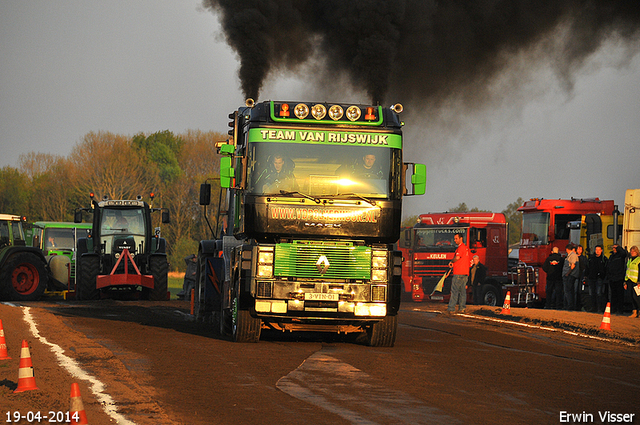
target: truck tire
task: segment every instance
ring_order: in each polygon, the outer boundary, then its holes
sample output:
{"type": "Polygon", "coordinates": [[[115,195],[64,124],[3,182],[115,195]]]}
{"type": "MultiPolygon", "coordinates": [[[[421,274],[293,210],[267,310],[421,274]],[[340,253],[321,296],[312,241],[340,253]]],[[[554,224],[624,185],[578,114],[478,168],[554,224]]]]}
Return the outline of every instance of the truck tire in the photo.
{"type": "MultiPolygon", "coordinates": [[[[215,316],[210,302],[207,302],[206,295],[207,276],[209,272],[208,267],[208,260],[214,257],[210,254],[205,254],[200,250],[197,257],[197,265],[194,292],[194,314],[196,321],[209,323],[214,321],[215,316]]],[[[185,299],[190,299],[191,294],[185,294],[185,299]]]]}
{"type": "Polygon", "coordinates": [[[96,279],[100,271],[100,259],[96,256],[91,255],[89,256],[84,256],[77,260],[76,264],[77,268],[76,300],[96,300],[100,298],[100,291],[96,286],[96,279]]]}
{"type": "Polygon", "coordinates": [[[48,282],[48,277],[44,262],[37,256],[28,252],[22,252],[14,255],[8,259],[0,273],[0,284],[4,285],[3,298],[16,301],[31,301],[39,299],[46,289],[48,282]]]}
{"type": "Polygon", "coordinates": [[[367,340],[366,338],[367,345],[377,347],[393,347],[397,332],[397,315],[392,316],[387,316],[381,321],[375,323],[366,330],[367,340]]]}
{"type": "Polygon", "coordinates": [[[481,289],[481,304],[491,306],[497,306],[500,302],[500,298],[499,291],[494,285],[490,284],[484,284],[481,289]]]}
{"type": "Polygon", "coordinates": [[[149,270],[154,279],[154,288],[149,291],[149,299],[153,301],[162,301],[167,300],[168,282],[168,269],[169,265],[165,256],[151,256],[149,259],[149,270]]]}
{"type": "Polygon", "coordinates": [[[259,342],[261,331],[261,319],[252,317],[249,310],[236,310],[232,313],[233,317],[232,334],[234,342],[238,342],[255,343],[259,342]]]}
{"type": "Polygon", "coordinates": [[[231,294],[232,297],[230,313],[231,319],[231,334],[234,342],[240,342],[257,343],[260,339],[262,323],[261,319],[252,317],[250,311],[245,309],[240,309],[240,299],[239,276],[236,277],[239,279],[234,279],[234,283],[233,290],[231,294]]]}

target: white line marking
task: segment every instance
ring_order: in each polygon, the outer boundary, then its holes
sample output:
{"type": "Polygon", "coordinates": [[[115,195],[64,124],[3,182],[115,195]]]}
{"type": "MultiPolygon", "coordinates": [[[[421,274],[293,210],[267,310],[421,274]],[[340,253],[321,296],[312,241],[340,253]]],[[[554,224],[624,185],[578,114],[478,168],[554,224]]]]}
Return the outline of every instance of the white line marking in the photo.
{"type": "Polygon", "coordinates": [[[117,411],[116,403],[109,395],[104,393],[105,385],[100,381],[83,370],[79,365],[76,360],[65,355],[63,349],[56,344],[50,342],[44,337],[40,335],[35,321],[30,312],[30,307],[22,307],[25,321],[29,325],[31,333],[42,343],[51,347],[51,350],[56,356],[60,365],[66,369],[74,378],[80,379],[89,382],[91,390],[102,406],[105,413],[113,419],[119,424],[128,425],[137,425],[129,420],[117,411]]]}
{"type": "MultiPolygon", "coordinates": [[[[619,340],[594,336],[560,329],[536,325],[534,325],[518,322],[498,319],[481,316],[459,313],[455,315],[475,319],[490,321],[498,323],[511,324],[519,326],[543,330],[551,332],[556,332],[563,333],[568,335],[597,340],[602,342],[617,343],[633,347],[638,346],[635,344],[619,340]]],[[[427,310],[413,309],[413,311],[421,311],[431,313],[436,313],[441,314],[442,312],[435,310],[427,310]]]]}

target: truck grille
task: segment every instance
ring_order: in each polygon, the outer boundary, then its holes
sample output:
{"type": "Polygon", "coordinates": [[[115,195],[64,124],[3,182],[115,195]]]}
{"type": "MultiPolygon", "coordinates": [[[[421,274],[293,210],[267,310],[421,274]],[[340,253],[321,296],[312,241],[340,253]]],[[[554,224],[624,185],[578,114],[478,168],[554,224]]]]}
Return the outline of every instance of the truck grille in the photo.
{"type": "Polygon", "coordinates": [[[371,259],[372,251],[370,247],[362,246],[356,246],[350,243],[338,242],[313,242],[295,241],[291,243],[276,244],[274,260],[274,274],[279,277],[286,277],[336,279],[370,279],[371,273],[371,259]]]}
{"type": "Polygon", "coordinates": [[[448,269],[448,265],[451,260],[414,260],[414,274],[417,276],[437,276],[439,277],[446,273],[448,269]]]}

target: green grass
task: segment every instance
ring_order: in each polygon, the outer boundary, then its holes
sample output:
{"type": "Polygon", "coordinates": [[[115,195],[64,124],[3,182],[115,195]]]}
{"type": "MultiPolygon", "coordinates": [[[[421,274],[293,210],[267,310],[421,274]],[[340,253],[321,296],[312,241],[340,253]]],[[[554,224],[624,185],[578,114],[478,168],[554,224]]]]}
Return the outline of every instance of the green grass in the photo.
{"type": "Polygon", "coordinates": [[[177,295],[182,289],[184,280],[183,277],[173,277],[169,276],[168,281],[168,289],[171,294],[170,300],[177,300],[177,295]]]}

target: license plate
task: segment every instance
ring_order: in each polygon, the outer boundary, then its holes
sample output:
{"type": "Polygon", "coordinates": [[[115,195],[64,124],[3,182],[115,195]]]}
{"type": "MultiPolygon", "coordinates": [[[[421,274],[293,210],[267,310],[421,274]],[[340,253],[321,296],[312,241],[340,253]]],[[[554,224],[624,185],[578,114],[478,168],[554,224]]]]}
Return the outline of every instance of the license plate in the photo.
{"type": "Polygon", "coordinates": [[[443,296],[431,296],[430,299],[435,301],[436,300],[440,301],[443,300],[443,296]]]}
{"type": "Polygon", "coordinates": [[[305,293],[305,300],[310,301],[339,301],[339,294],[319,293],[305,293]]]}

